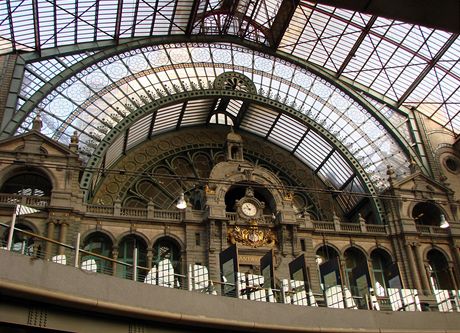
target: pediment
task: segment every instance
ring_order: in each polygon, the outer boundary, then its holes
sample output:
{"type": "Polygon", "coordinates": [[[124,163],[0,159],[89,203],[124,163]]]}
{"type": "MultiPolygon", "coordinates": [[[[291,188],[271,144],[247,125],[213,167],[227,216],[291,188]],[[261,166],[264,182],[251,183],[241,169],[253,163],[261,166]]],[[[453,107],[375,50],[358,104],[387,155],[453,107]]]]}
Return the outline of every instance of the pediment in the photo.
{"type": "Polygon", "coordinates": [[[394,183],[394,187],[401,190],[410,191],[418,191],[430,193],[443,193],[452,192],[452,190],[442,183],[436,181],[420,172],[416,172],[410,176],[400,181],[394,183]]]}
{"type": "Polygon", "coordinates": [[[37,131],[33,130],[32,131],[0,141],[0,153],[4,154],[27,155],[35,155],[59,157],[70,157],[68,156],[78,157],[78,154],[60,143],[49,138],[37,131]]]}

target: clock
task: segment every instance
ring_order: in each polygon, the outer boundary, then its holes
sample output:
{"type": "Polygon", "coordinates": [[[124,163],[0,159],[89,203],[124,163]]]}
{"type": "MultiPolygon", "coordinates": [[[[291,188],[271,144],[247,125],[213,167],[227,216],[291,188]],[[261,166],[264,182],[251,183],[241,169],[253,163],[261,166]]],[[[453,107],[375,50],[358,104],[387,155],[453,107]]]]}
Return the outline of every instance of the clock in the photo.
{"type": "Polygon", "coordinates": [[[251,202],[244,202],[241,206],[241,210],[243,213],[244,214],[249,217],[254,217],[257,213],[257,209],[256,205],[251,202]]]}

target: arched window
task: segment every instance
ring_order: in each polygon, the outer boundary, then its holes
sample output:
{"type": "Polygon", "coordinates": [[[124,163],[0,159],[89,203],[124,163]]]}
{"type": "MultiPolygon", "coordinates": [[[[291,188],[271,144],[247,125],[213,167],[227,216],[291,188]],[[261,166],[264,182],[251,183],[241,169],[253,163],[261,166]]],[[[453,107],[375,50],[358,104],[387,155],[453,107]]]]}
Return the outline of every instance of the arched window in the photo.
{"type": "MultiPolygon", "coordinates": [[[[99,232],[95,232],[88,236],[83,243],[83,249],[87,251],[101,255],[106,257],[111,258],[112,249],[113,245],[111,240],[106,234],[99,232]]],[[[96,262],[97,267],[97,271],[106,274],[112,274],[112,262],[96,257],[89,255],[82,255],[81,261],[84,262],[87,260],[94,259],[96,262]]]]}
{"type": "Polygon", "coordinates": [[[415,205],[412,211],[412,216],[416,224],[423,225],[440,226],[441,218],[442,213],[438,206],[433,203],[429,202],[423,202],[415,205]]]}
{"type": "Polygon", "coordinates": [[[401,288],[401,284],[399,276],[399,271],[395,263],[393,263],[389,254],[381,249],[376,249],[371,253],[372,267],[372,271],[374,278],[374,289],[376,296],[382,297],[387,295],[387,288],[401,288]]]}
{"type": "Polygon", "coordinates": [[[163,237],[156,241],[153,247],[153,258],[152,258],[154,265],[158,265],[159,262],[165,259],[169,259],[171,262],[173,267],[176,274],[181,274],[181,251],[179,246],[176,241],[171,238],[167,237],[163,237]]]}
{"type": "MultiPolygon", "coordinates": [[[[344,271],[346,285],[350,288],[352,295],[362,297],[369,293],[370,282],[370,278],[367,264],[367,260],[364,254],[359,250],[355,248],[349,248],[344,252],[345,260],[345,273],[344,271]]],[[[359,298],[357,301],[359,307],[361,308],[366,306],[365,302],[363,298],[359,298]]]]}
{"type": "MultiPolygon", "coordinates": [[[[39,255],[40,251],[39,244],[34,241],[33,237],[32,237],[21,232],[15,230],[12,241],[11,249],[12,251],[21,253],[25,255],[39,255]]],[[[34,231],[29,227],[23,224],[16,224],[15,227],[19,229],[33,233],[34,231]]],[[[5,230],[2,239],[2,246],[6,246],[7,244],[9,233],[9,228],[5,230]]]]}
{"type": "Polygon", "coordinates": [[[1,188],[0,193],[6,193],[31,196],[51,196],[52,185],[49,179],[45,176],[39,173],[22,173],[14,176],[10,178],[5,182],[1,188]]]}
{"type": "Polygon", "coordinates": [[[330,246],[324,245],[317,250],[316,255],[316,260],[318,267],[321,281],[321,285],[324,290],[337,285],[341,285],[341,278],[340,269],[339,256],[336,250],[330,246]]]}
{"type": "Polygon", "coordinates": [[[428,252],[427,257],[429,265],[430,273],[430,278],[432,286],[435,290],[449,290],[453,289],[453,284],[450,275],[448,262],[445,257],[443,253],[435,249],[433,249],[428,252]]]}
{"type": "MultiPolygon", "coordinates": [[[[118,260],[130,265],[134,265],[134,249],[137,248],[138,255],[137,260],[137,265],[139,266],[146,267],[147,263],[147,246],[145,241],[140,237],[136,235],[131,234],[131,235],[126,236],[120,241],[118,251],[118,260]]],[[[133,279],[134,270],[132,266],[123,265],[119,264],[117,267],[117,276],[119,276],[128,279],[133,279]]],[[[138,281],[143,281],[145,276],[145,270],[138,270],[138,281]]]]}

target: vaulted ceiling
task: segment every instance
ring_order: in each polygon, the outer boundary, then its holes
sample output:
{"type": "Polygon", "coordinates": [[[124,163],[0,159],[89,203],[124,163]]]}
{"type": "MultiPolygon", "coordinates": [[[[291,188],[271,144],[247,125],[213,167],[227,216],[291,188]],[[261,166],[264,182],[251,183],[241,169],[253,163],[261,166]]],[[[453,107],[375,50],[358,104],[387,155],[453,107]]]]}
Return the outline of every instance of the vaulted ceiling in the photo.
{"type": "Polygon", "coordinates": [[[447,15],[443,21],[436,12],[429,21],[423,13],[426,9],[423,5],[411,12],[410,2],[358,1],[351,5],[343,1],[294,1],[290,0],[222,1],[180,0],[176,1],[110,0],[61,2],[32,0],[0,2],[0,55],[16,55],[16,70],[1,128],[2,138],[27,131],[38,113],[42,118],[46,135],[67,145],[75,131],[79,138],[81,155],[87,165],[81,184],[86,190],[93,186],[93,169],[102,167],[108,168],[121,156],[137,145],[162,133],[186,127],[213,124],[231,125],[277,144],[302,161],[334,189],[376,194],[386,188],[386,168],[392,164],[400,178],[408,173],[410,163],[416,163],[424,173],[430,174],[425,151],[420,143],[415,115],[419,113],[456,134],[460,132],[460,40],[458,36],[456,2],[446,1],[447,15]]]}

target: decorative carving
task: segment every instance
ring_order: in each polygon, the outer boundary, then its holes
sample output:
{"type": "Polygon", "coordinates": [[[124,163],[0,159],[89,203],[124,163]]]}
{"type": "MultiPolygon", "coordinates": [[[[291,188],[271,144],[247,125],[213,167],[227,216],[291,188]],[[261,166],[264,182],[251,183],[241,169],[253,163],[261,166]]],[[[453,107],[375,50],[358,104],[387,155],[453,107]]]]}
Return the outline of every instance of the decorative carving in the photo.
{"type": "Polygon", "coordinates": [[[246,76],[240,73],[236,72],[225,72],[217,77],[213,84],[216,89],[231,90],[235,90],[247,92],[251,93],[256,94],[257,92],[256,88],[253,82],[246,76]]]}
{"type": "Polygon", "coordinates": [[[275,234],[274,235],[270,229],[259,228],[256,220],[252,220],[250,227],[244,227],[236,226],[232,228],[229,228],[227,235],[228,241],[232,244],[238,243],[243,245],[248,246],[255,248],[259,247],[264,246],[274,247],[277,242],[275,234]]]}
{"type": "Polygon", "coordinates": [[[207,195],[211,194],[215,194],[215,189],[211,189],[209,186],[209,185],[206,184],[205,187],[205,192],[207,195]]]}

